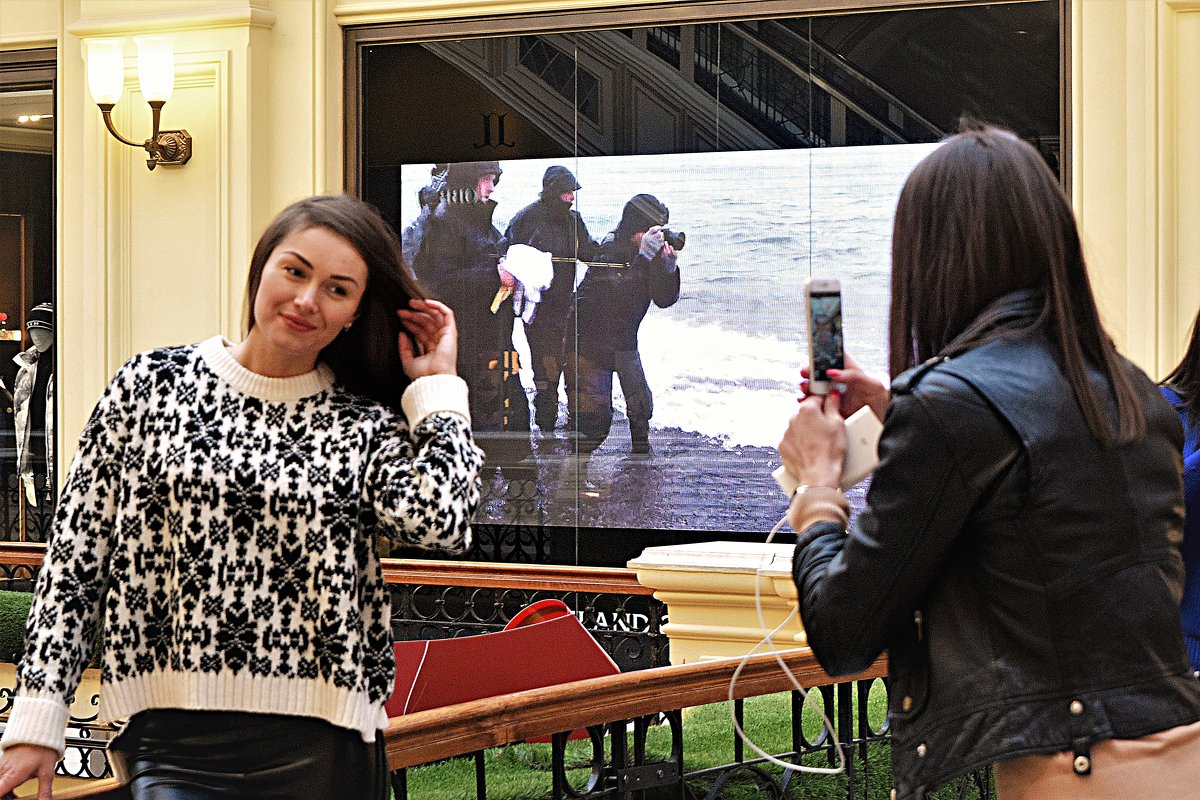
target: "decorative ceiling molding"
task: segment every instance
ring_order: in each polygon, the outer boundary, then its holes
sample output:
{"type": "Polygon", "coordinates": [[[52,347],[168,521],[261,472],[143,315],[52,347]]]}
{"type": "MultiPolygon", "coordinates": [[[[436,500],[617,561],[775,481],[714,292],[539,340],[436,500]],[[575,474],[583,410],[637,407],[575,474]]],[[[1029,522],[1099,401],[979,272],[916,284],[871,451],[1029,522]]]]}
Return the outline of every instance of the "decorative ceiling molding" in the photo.
{"type": "Polygon", "coordinates": [[[545,14],[582,14],[655,9],[663,12],[673,22],[739,15],[767,15],[842,12],[976,4],[981,0],[336,0],[333,14],[341,26],[355,26],[430,22],[545,14]]]}
{"type": "Polygon", "coordinates": [[[265,9],[243,6],[232,6],[224,8],[189,11],[83,19],[67,26],[66,31],[73,36],[82,38],[166,31],[194,30],[237,27],[272,28],[276,21],[275,13],[265,9]]]}
{"type": "Polygon", "coordinates": [[[57,34],[51,31],[4,36],[0,36],[0,51],[39,48],[52,48],[57,46],[57,34]]]}

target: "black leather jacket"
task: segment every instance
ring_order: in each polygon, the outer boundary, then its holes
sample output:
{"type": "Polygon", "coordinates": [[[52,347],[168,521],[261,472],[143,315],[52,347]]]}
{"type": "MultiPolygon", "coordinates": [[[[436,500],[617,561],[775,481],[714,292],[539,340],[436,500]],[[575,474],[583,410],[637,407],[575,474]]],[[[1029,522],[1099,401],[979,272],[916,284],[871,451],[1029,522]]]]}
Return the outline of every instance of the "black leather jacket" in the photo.
{"type": "MultiPolygon", "coordinates": [[[[1200,720],[1200,687],[1187,662],[1178,614],[1184,576],[1179,550],[1183,518],[1181,459],[1182,432],[1177,417],[1145,374],[1129,364],[1147,418],[1148,436],[1132,445],[1103,447],[1091,436],[1051,343],[1039,329],[897,376],[880,446],[880,460],[864,509],[847,536],[833,523],[816,523],[801,535],[793,565],[808,640],[821,664],[834,676],[860,671],[888,649],[894,780],[897,799],[922,798],[944,781],[997,760],[1030,753],[1074,751],[1077,771],[1088,772],[1090,743],[1111,738],[1133,738],[1200,720]]],[[[1107,382],[1092,371],[1101,398],[1112,398],[1107,382]]]]}

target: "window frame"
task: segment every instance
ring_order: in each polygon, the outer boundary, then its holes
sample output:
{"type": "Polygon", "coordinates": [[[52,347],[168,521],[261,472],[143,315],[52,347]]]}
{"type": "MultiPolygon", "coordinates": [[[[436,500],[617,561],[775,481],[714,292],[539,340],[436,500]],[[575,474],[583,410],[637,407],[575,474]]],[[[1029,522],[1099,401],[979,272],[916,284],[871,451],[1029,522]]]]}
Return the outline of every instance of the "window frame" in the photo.
{"type": "MultiPolygon", "coordinates": [[[[50,263],[54,265],[53,286],[53,300],[57,314],[59,295],[58,252],[57,230],[59,145],[59,113],[57,75],[57,50],[53,48],[31,48],[16,50],[0,50],[0,92],[35,90],[49,90],[55,112],[51,149],[51,170],[54,177],[50,189],[50,206],[54,211],[52,222],[50,263]]],[[[48,446],[55,463],[53,480],[56,485],[62,469],[61,452],[58,441],[61,401],[60,366],[61,347],[55,347],[54,382],[54,422],[55,438],[48,446]]],[[[42,549],[46,543],[28,541],[28,530],[23,527],[18,532],[20,538],[14,542],[6,540],[5,545],[17,543],[31,548],[42,549]]],[[[53,486],[53,497],[57,503],[57,486],[53,486]]],[[[22,321],[24,313],[29,309],[22,309],[22,321]]]]}

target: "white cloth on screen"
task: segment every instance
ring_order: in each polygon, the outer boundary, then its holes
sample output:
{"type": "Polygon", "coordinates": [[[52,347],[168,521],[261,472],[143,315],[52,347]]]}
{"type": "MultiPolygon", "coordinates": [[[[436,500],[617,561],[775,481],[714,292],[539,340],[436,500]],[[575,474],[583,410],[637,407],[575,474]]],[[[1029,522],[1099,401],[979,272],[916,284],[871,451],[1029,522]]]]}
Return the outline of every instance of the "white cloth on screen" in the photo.
{"type": "Polygon", "coordinates": [[[512,275],[518,283],[514,296],[514,307],[521,318],[527,323],[532,320],[542,294],[549,286],[553,278],[553,263],[551,254],[523,244],[515,244],[509,247],[505,258],[504,269],[512,275]]]}

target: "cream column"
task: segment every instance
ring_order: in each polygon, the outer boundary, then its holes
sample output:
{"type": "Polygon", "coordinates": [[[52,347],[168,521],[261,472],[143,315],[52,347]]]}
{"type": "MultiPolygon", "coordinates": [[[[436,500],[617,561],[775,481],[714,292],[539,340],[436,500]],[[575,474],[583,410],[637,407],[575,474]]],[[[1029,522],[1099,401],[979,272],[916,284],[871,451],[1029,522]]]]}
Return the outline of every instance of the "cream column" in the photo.
{"type": "Polygon", "coordinates": [[[1200,80],[1200,3],[1195,0],[1072,0],[1072,100],[1074,167],[1073,199],[1081,225],[1085,250],[1104,320],[1125,353],[1157,379],[1181,357],[1186,330],[1200,303],[1200,197],[1185,188],[1200,182],[1200,160],[1193,145],[1200,135],[1200,108],[1191,95],[1200,80]]]}
{"type": "MultiPolygon", "coordinates": [[[[252,132],[268,125],[267,112],[253,104],[254,82],[269,52],[264,47],[275,18],[271,12],[245,4],[212,10],[200,4],[146,2],[138,4],[84,0],[64,7],[66,24],[60,52],[62,203],[60,226],[60,379],[62,447],[67,452],[110,375],[132,354],[146,348],[196,341],[217,332],[236,335],[241,302],[235,287],[241,283],[248,256],[250,211],[267,191],[269,176],[261,160],[254,158],[252,132]],[[176,52],[176,89],[163,110],[163,129],[186,129],[193,137],[193,157],[186,166],[146,169],[145,151],[119,143],[106,132],[86,87],[86,40],[95,37],[128,37],[151,34],[171,36],[176,52]]],[[[150,134],[150,111],[137,88],[135,48],[127,46],[126,89],[112,116],[122,135],[139,142],[150,134]]]]}
{"type": "MultiPolygon", "coordinates": [[[[290,201],[309,194],[341,190],[341,36],[329,2],[245,0],[60,0],[59,153],[60,463],[67,463],[87,416],[112,374],[131,354],[150,348],[197,341],[218,333],[239,339],[244,324],[246,271],[257,236],[274,214],[290,201]],[[146,169],[144,150],[121,144],[108,135],[86,86],[86,41],[93,37],[129,37],[146,34],[171,36],[176,52],[176,89],[163,110],[163,129],[186,129],[193,137],[193,157],[186,166],[146,169]]],[[[118,130],[138,142],[150,134],[151,114],[138,89],[134,46],[127,47],[126,93],[113,112],[118,130]]]]}
{"type": "Polygon", "coordinates": [[[797,615],[797,596],[790,569],[794,545],[718,541],[706,543],[649,547],[627,565],[636,571],[639,583],[654,590],[654,596],[667,606],[669,620],[662,628],[669,639],[671,664],[688,663],[805,646],[807,639],[797,615]]]}

